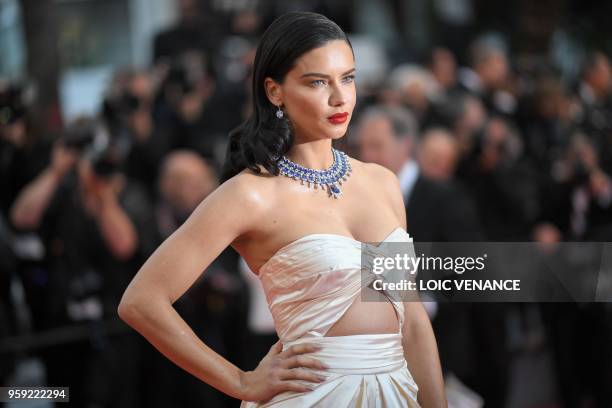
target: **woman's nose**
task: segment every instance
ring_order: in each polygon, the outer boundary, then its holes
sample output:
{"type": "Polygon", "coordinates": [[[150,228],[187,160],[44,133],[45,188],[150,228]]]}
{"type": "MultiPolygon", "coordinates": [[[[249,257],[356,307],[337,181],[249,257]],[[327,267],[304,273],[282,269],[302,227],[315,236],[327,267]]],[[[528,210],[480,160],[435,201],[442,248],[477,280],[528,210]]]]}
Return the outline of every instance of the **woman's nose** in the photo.
{"type": "Polygon", "coordinates": [[[347,100],[346,90],[344,92],[340,86],[335,86],[333,87],[332,88],[332,93],[331,93],[329,102],[331,106],[341,106],[345,104],[347,100]]]}

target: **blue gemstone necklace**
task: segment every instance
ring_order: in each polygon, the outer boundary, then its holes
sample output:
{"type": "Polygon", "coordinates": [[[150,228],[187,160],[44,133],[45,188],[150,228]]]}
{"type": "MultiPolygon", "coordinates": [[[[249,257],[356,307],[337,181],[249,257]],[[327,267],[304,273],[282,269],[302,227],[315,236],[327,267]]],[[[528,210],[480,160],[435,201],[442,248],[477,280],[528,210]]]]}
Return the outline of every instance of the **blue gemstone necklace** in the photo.
{"type": "Polygon", "coordinates": [[[278,164],[280,173],[287,177],[292,178],[295,180],[300,180],[302,185],[306,184],[310,188],[317,190],[320,186],[321,190],[327,189],[328,197],[338,198],[342,193],[339,186],[341,186],[343,181],[346,182],[352,171],[347,155],[343,152],[332,148],[334,161],[330,168],[323,170],[317,170],[304,167],[290,160],[285,155],[280,159],[278,164]]]}

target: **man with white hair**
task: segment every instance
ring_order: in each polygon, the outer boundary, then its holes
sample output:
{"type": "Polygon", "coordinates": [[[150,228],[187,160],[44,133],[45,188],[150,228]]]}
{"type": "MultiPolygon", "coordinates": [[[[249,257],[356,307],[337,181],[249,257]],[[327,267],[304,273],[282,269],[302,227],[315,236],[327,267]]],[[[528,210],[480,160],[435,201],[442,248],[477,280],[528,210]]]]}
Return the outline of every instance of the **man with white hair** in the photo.
{"type": "Polygon", "coordinates": [[[420,119],[425,118],[429,110],[431,105],[439,101],[443,96],[443,90],[436,79],[430,71],[418,65],[410,64],[402,64],[393,69],[389,75],[387,85],[391,92],[397,94],[396,99],[406,106],[410,108],[415,115],[420,119]]]}
{"type": "Polygon", "coordinates": [[[457,141],[449,131],[443,128],[432,128],[425,133],[420,144],[417,155],[421,167],[425,176],[432,180],[444,182],[448,182],[452,181],[455,171],[459,154],[457,141]]]}
{"type": "Polygon", "coordinates": [[[515,96],[508,91],[511,72],[507,54],[502,45],[490,39],[484,38],[474,41],[470,48],[470,66],[461,68],[458,76],[461,87],[468,92],[481,98],[489,110],[495,113],[509,115],[514,114],[517,108],[517,101],[515,96]]]}
{"type": "Polygon", "coordinates": [[[400,107],[375,106],[368,109],[362,113],[357,128],[358,148],[360,159],[367,162],[374,162],[390,169],[398,176],[407,210],[408,231],[418,240],[423,241],[455,242],[484,240],[472,203],[451,183],[457,157],[454,139],[448,131],[438,129],[426,133],[426,143],[417,140],[417,123],[410,111],[400,107]],[[440,155],[445,146],[439,146],[444,139],[450,147],[448,160],[435,156],[437,150],[440,155]],[[441,169],[435,170],[436,166],[441,169]]]}

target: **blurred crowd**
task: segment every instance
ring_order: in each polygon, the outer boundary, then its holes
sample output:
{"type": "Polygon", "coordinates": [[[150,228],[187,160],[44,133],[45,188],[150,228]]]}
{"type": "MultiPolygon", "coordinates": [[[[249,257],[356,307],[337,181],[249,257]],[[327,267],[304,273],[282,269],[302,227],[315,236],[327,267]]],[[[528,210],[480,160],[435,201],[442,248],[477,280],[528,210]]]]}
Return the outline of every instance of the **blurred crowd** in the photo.
{"type": "MultiPolygon", "coordinates": [[[[258,36],[280,10],[247,9],[218,14],[200,8],[197,2],[182,0],[178,25],[157,34],[153,40],[153,62],[146,69],[117,69],[98,115],[68,122],[60,135],[48,134],[42,125],[31,122],[30,93],[23,83],[0,82],[0,339],[14,340],[0,342],[0,383],[8,384],[21,358],[34,355],[43,362],[48,385],[70,385],[70,399],[77,407],[145,407],[237,406],[230,400],[172,364],[118,319],[115,312],[124,289],[150,253],[187,218],[196,205],[218,186],[228,132],[250,115],[250,76],[258,36]]],[[[407,209],[408,232],[419,242],[504,241],[511,242],[612,241],[612,74],[609,56],[604,51],[589,51],[576,77],[563,77],[552,62],[544,61],[526,72],[517,69],[507,48],[485,37],[474,37],[466,47],[437,46],[416,57],[392,64],[378,82],[361,83],[357,71],[358,103],[348,134],[339,145],[354,157],[386,166],[398,175],[407,209]]],[[[486,407],[503,407],[509,396],[513,359],[521,353],[547,349],[552,356],[552,377],[558,407],[612,407],[612,308],[608,303],[476,304],[439,303],[430,312],[446,375],[452,374],[484,398],[486,407]]],[[[244,369],[253,369],[275,339],[271,328],[259,330],[253,322],[253,282],[241,272],[239,256],[229,247],[174,306],[205,343],[244,369]]],[[[323,12],[343,24],[341,12],[318,5],[310,10],[323,12]]],[[[398,51],[379,46],[382,54],[398,51]]]]}

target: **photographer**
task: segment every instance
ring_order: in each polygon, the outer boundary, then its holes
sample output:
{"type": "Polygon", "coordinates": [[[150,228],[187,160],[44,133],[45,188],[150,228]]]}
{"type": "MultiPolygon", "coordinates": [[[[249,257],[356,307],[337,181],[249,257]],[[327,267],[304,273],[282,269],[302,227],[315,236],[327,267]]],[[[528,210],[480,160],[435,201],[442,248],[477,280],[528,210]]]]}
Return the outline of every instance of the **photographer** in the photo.
{"type": "MultiPolygon", "coordinates": [[[[44,261],[44,247],[39,236],[31,231],[22,231],[15,225],[10,222],[10,210],[21,190],[41,172],[47,164],[51,145],[49,140],[32,126],[31,115],[31,105],[34,101],[31,89],[20,84],[0,82],[0,270],[0,337],[19,334],[31,327],[38,328],[40,324],[40,318],[45,308],[37,295],[43,286],[40,274],[44,261]],[[22,287],[27,297],[29,313],[18,313],[19,307],[11,289],[13,282],[22,287]]],[[[2,374],[9,374],[12,369],[3,361],[0,365],[2,374]]]]}
{"type": "Polygon", "coordinates": [[[582,133],[575,133],[571,138],[564,154],[554,165],[553,179],[546,187],[544,192],[545,196],[550,197],[541,217],[543,222],[550,222],[559,230],[559,234],[566,240],[589,241],[610,241],[612,237],[612,181],[608,173],[602,169],[598,153],[595,149],[594,141],[582,133]]]}
{"type": "Polygon", "coordinates": [[[159,68],[164,72],[154,110],[155,124],[169,130],[170,134],[168,150],[187,149],[196,151],[204,157],[214,159],[218,171],[225,151],[226,134],[241,122],[241,111],[235,106],[241,99],[230,90],[217,87],[217,75],[209,55],[199,52],[191,51],[164,62],[159,68]]]}
{"type": "Polygon", "coordinates": [[[95,403],[104,406],[137,406],[137,382],[141,341],[130,333],[107,334],[105,324],[114,315],[122,292],[142,261],[152,250],[157,241],[152,210],[145,192],[120,172],[121,158],[105,131],[98,123],[88,120],[80,120],[68,129],[63,138],[54,146],[51,164],[21,192],[12,209],[12,221],[17,227],[39,230],[46,244],[48,264],[45,325],[49,328],[71,325],[88,325],[91,329],[86,339],[57,344],[44,350],[42,357],[47,367],[49,385],[71,384],[71,401],[80,406],[95,403]]]}
{"type": "Polygon", "coordinates": [[[104,101],[103,108],[103,117],[117,145],[121,147],[122,155],[126,157],[124,165],[125,172],[128,177],[139,182],[144,186],[151,197],[156,195],[155,183],[157,178],[159,164],[171,146],[171,142],[168,126],[162,121],[156,121],[154,115],[154,101],[156,88],[152,74],[146,71],[133,71],[129,70],[116,75],[104,101]]]}
{"type": "Polygon", "coordinates": [[[4,84],[0,82],[0,175],[0,210],[7,220],[9,216],[9,210],[20,190],[35,177],[47,165],[50,147],[50,143],[37,132],[32,127],[29,115],[29,103],[26,89],[15,84],[8,83],[4,84]]]}
{"type": "Polygon", "coordinates": [[[600,153],[600,165],[607,172],[612,172],[612,150],[611,145],[612,137],[612,67],[606,54],[598,51],[589,53],[583,64],[581,81],[578,88],[578,96],[581,108],[579,115],[579,126],[594,142],[596,148],[600,153]]]}
{"type": "Polygon", "coordinates": [[[523,241],[527,238],[539,213],[539,199],[536,178],[537,173],[528,158],[523,155],[523,145],[520,138],[511,123],[500,116],[494,116],[487,120],[477,140],[476,147],[473,152],[472,160],[466,161],[462,176],[474,197],[484,226],[486,238],[490,240],[505,241],[523,241]]]}

